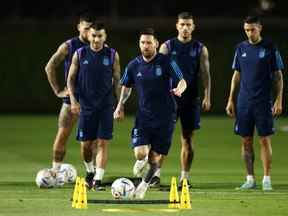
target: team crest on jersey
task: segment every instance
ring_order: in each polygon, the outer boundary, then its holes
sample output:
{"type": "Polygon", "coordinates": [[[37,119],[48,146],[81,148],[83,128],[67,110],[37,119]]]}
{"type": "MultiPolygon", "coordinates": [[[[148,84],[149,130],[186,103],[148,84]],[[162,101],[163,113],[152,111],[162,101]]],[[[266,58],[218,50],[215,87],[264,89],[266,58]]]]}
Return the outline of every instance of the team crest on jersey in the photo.
{"type": "Polygon", "coordinates": [[[195,57],[196,55],[197,54],[195,49],[191,49],[189,54],[191,57],[195,57]]]}
{"type": "Polygon", "coordinates": [[[263,58],[265,55],[265,49],[261,49],[259,52],[259,58],[263,58]]]}
{"type": "Polygon", "coordinates": [[[177,53],[174,49],[171,53],[171,55],[177,55],[177,53]]]}
{"type": "Polygon", "coordinates": [[[156,71],[155,69],[156,76],[161,76],[162,74],[162,70],[160,66],[156,66],[156,71]]]}
{"type": "Polygon", "coordinates": [[[106,56],[104,56],[103,61],[103,65],[108,66],[110,62],[109,63],[109,58],[106,56]]]}

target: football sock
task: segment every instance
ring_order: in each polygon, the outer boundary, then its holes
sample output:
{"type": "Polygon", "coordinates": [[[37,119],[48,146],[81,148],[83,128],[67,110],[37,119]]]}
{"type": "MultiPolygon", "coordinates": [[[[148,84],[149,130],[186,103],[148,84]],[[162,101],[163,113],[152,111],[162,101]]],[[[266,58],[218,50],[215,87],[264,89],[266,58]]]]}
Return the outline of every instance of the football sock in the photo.
{"type": "Polygon", "coordinates": [[[162,169],[159,168],[155,171],[154,176],[156,176],[160,178],[160,170],[162,169]]]}
{"type": "Polygon", "coordinates": [[[185,177],[188,181],[189,179],[189,172],[187,171],[183,171],[183,169],[181,172],[181,176],[180,180],[183,180],[185,177]]]}
{"type": "Polygon", "coordinates": [[[150,163],[150,169],[149,169],[147,174],[144,179],[145,182],[148,183],[150,182],[156,171],[159,167],[160,166],[156,163],[150,163]]]}
{"type": "Polygon", "coordinates": [[[250,182],[254,182],[255,180],[254,181],[254,176],[252,175],[247,175],[246,178],[247,181],[250,182]]]}
{"type": "Polygon", "coordinates": [[[270,176],[263,176],[263,182],[270,182],[271,180],[270,176]]]}
{"type": "Polygon", "coordinates": [[[52,169],[56,171],[59,171],[61,167],[62,163],[63,162],[55,162],[53,161],[52,165],[52,169]]]}
{"type": "Polygon", "coordinates": [[[101,168],[96,168],[96,173],[94,177],[95,180],[99,180],[102,181],[104,174],[105,170],[101,168]]]}
{"type": "Polygon", "coordinates": [[[93,161],[89,162],[84,161],[84,164],[87,172],[90,173],[94,173],[94,170],[93,161]]]}

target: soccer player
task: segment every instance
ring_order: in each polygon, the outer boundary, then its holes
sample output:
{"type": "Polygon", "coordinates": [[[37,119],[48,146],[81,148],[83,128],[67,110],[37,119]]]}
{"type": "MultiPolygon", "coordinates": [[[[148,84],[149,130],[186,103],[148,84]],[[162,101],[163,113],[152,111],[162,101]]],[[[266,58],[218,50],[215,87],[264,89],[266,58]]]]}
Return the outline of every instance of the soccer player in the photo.
{"type": "Polygon", "coordinates": [[[194,152],[195,144],[193,140],[194,136],[194,131],[200,128],[200,116],[201,108],[199,96],[198,85],[199,76],[201,76],[204,90],[204,97],[202,103],[202,109],[205,111],[209,111],[211,106],[210,97],[211,86],[210,73],[210,68],[208,50],[206,46],[200,42],[192,38],[192,34],[195,28],[195,26],[192,15],[187,12],[183,12],[178,15],[176,26],[178,33],[177,37],[171,39],[162,44],[159,52],[169,56],[171,60],[174,60],[179,66],[187,83],[187,88],[181,97],[177,97],[176,100],[178,109],[177,112],[177,116],[180,120],[181,128],[181,151],[180,155],[181,165],[181,172],[179,184],[181,188],[183,178],[187,178],[189,186],[189,174],[194,156],[194,152]]]}
{"type": "Polygon", "coordinates": [[[148,162],[150,167],[146,175],[136,189],[135,194],[135,198],[144,198],[150,182],[156,171],[160,167],[160,162],[165,155],[167,155],[171,144],[172,135],[176,120],[176,106],[173,94],[180,97],[186,88],[186,83],[179,68],[175,62],[170,60],[167,56],[157,53],[158,42],[155,36],[153,29],[149,28],[142,31],[140,34],[139,44],[141,55],[132,60],[127,66],[124,74],[120,82],[122,86],[120,98],[114,114],[114,119],[120,119],[124,117],[124,105],[130,94],[132,86],[136,89],[138,96],[138,109],[135,121],[135,125],[131,133],[132,143],[134,150],[141,147],[150,145],[148,156],[148,162]],[[171,79],[178,84],[176,88],[172,89],[171,83],[171,79]]]}
{"type": "Polygon", "coordinates": [[[59,114],[58,121],[58,131],[55,138],[53,146],[53,162],[52,166],[53,170],[58,171],[60,168],[63,162],[66,150],[66,144],[69,137],[71,133],[73,127],[79,115],[76,115],[71,112],[69,95],[66,84],[67,80],[68,73],[74,51],[81,47],[88,45],[88,37],[87,33],[89,28],[92,23],[91,15],[84,13],[79,16],[79,22],[77,26],[78,32],[79,30],[79,35],[68,40],[61,44],[57,50],[52,56],[46,65],[45,70],[47,74],[48,80],[55,95],[63,100],[62,106],[59,114]],[[63,89],[59,84],[57,77],[57,70],[64,61],[64,71],[65,85],[63,89]]]}
{"type": "Polygon", "coordinates": [[[232,77],[230,93],[226,109],[227,114],[231,117],[236,117],[235,128],[235,133],[241,136],[242,149],[242,156],[245,162],[247,175],[246,180],[238,189],[252,189],[256,188],[256,184],[254,172],[254,159],[253,138],[255,125],[258,133],[261,150],[261,156],[264,174],[262,182],[262,190],[267,191],[272,190],[271,178],[270,177],[272,157],[271,135],[274,133],[273,120],[273,116],[281,115],[282,109],[283,79],[282,76],[283,63],[279,52],[273,43],[269,40],[262,38],[261,34],[262,26],[260,19],[256,16],[247,16],[244,21],[244,30],[247,36],[248,40],[241,42],[237,46],[232,67],[234,73],[232,77]],[[235,91],[238,84],[240,86],[237,103],[237,108],[235,111],[234,98],[235,91]],[[276,98],[273,106],[272,101],[272,88],[274,83],[276,87],[276,98]]]}
{"type": "Polygon", "coordinates": [[[107,36],[104,24],[95,22],[91,25],[88,33],[90,45],[79,49],[74,53],[68,76],[68,89],[70,94],[71,104],[71,112],[76,114],[80,113],[77,135],[77,140],[81,141],[81,152],[87,174],[86,177],[86,183],[89,189],[93,187],[97,190],[101,189],[101,182],[103,178],[107,160],[108,142],[112,139],[113,121],[113,94],[119,97],[120,91],[119,85],[120,73],[120,62],[118,53],[115,50],[104,45],[107,36]],[[93,155],[93,146],[96,143],[97,150],[96,157],[96,173],[94,173],[94,168],[92,159],[93,155]],[[75,89],[77,89],[79,100],[75,96],[75,89]]]}

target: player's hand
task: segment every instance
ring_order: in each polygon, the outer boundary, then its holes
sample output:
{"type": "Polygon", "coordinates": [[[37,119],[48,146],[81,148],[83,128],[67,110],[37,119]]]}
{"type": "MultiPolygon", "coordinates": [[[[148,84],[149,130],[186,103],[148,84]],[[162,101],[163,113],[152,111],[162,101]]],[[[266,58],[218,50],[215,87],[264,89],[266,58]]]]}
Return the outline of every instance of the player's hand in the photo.
{"type": "Polygon", "coordinates": [[[113,114],[115,120],[116,120],[120,121],[124,119],[124,109],[123,105],[120,105],[118,104],[114,112],[114,116],[113,114]]]}
{"type": "Polygon", "coordinates": [[[177,96],[180,97],[182,96],[183,90],[179,88],[175,88],[171,90],[172,93],[177,96]]]}
{"type": "Polygon", "coordinates": [[[229,100],[226,107],[226,111],[227,115],[231,117],[235,117],[235,107],[233,101],[229,100]]]}
{"type": "Polygon", "coordinates": [[[211,107],[211,104],[210,99],[209,99],[206,97],[205,96],[202,102],[202,109],[206,112],[210,111],[211,107]]]}
{"type": "Polygon", "coordinates": [[[69,96],[69,92],[67,88],[64,88],[64,89],[56,93],[56,96],[60,98],[63,98],[69,96]]]}
{"type": "Polygon", "coordinates": [[[277,101],[276,100],[273,106],[272,111],[273,116],[277,116],[281,114],[282,112],[283,107],[282,109],[282,103],[277,101]]]}
{"type": "Polygon", "coordinates": [[[74,102],[72,103],[71,101],[71,111],[73,114],[77,114],[77,116],[80,112],[80,104],[78,102],[74,102]]]}

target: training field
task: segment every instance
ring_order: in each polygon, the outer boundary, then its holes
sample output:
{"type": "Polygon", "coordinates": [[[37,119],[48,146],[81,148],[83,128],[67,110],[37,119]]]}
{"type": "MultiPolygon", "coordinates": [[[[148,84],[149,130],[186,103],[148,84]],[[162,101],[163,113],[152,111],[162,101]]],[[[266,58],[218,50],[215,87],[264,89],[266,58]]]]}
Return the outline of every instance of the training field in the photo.
{"type": "MultiPolygon", "coordinates": [[[[73,190],[73,185],[66,185],[62,188],[50,189],[38,189],[34,183],[35,175],[39,169],[51,166],[52,144],[56,130],[57,116],[19,116],[0,116],[1,145],[0,156],[0,216],[44,216],[53,215],[57,216],[92,215],[160,215],[227,216],[249,215],[257,216],[288,215],[288,209],[288,132],[277,131],[276,135],[272,137],[273,147],[272,183],[275,189],[271,192],[261,192],[262,170],[258,143],[255,143],[256,157],[255,167],[258,185],[255,191],[244,192],[233,190],[244,181],[245,172],[240,153],[239,137],[232,134],[233,120],[223,117],[202,117],[202,128],[196,135],[196,156],[192,168],[192,188],[190,192],[192,203],[192,210],[167,211],[167,205],[142,205],[88,204],[88,209],[72,209],[70,200],[73,190]]],[[[126,176],[131,176],[134,160],[132,150],[130,146],[130,130],[133,124],[132,118],[127,118],[124,122],[115,123],[114,138],[110,146],[109,159],[104,181],[109,182],[117,177],[126,176]]],[[[177,125],[170,153],[162,168],[161,179],[162,188],[169,187],[171,177],[179,175],[179,125],[177,125]]],[[[74,132],[68,144],[66,156],[66,162],[71,163],[76,167],[80,175],[84,176],[84,167],[81,162],[80,157],[79,145],[75,140],[74,132]]],[[[145,199],[169,199],[169,192],[152,189],[147,192],[145,199]]],[[[112,199],[110,187],[106,187],[106,192],[88,192],[88,199],[112,199]]],[[[276,120],[276,129],[288,123],[287,117],[276,120]]]]}

